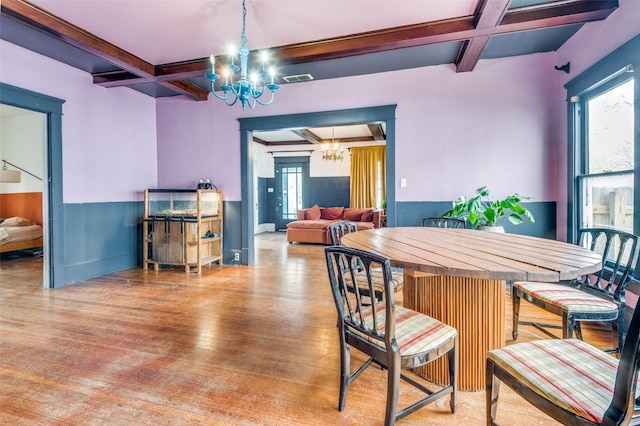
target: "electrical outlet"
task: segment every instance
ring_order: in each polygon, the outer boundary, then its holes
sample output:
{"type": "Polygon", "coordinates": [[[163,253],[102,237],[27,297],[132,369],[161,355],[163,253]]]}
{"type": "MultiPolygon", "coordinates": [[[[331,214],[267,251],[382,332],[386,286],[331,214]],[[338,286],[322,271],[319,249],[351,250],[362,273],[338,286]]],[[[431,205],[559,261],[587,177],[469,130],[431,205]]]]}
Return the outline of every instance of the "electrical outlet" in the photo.
{"type": "Polygon", "coordinates": [[[235,254],[234,252],[234,261],[238,261],[239,263],[240,259],[240,253],[236,252],[235,254]]]}

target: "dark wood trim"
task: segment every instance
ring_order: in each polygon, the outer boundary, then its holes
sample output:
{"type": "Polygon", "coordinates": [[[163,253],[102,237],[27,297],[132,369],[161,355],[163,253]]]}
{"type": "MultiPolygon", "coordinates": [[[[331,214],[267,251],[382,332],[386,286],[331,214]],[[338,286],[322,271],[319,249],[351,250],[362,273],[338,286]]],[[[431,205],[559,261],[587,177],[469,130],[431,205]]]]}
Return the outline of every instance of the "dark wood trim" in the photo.
{"type": "Polygon", "coordinates": [[[145,77],[152,77],[154,73],[154,66],[138,57],[42,9],[23,0],[3,0],[0,8],[2,15],[45,33],[66,43],[91,54],[133,74],[145,77]]]}
{"type": "MultiPolygon", "coordinates": [[[[553,3],[547,3],[507,10],[509,0],[481,0],[474,15],[384,29],[270,48],[270,55],[281,65],[299,64],[381,52],[397,49],[449,42],[465,42],[456,62],[458,71],[471,71],[485,47],[490,36],[587,22],[604,19],[618,7],[618,0],[595,1],[587,0],[571,0],[553,3]]],[[[155,66],[122,49],[63,20],[23,0],[4,0],[0,6],[3,15],[39,30],[96,56],[122,69],[121,73],[115,72],[94,74],[94,82],[104,87],[127,86],[143,83],[167,81],[172,83],[162,85],[197,100],[202,100],[202,94],[189,83],[180,81],[188,78],[201,77],[210,69],[209,58],[202,58],[155,66]]],[[[216,57],[217,68],[224,66],[226,57],[216,57]]]]}
{"type": "MultiPolygon", "coordinates": [[[[488,29],[495,28],[500,22],[504,16],[509,6],[511,0],[501,0],[489,2],[488,0],[479,0],[475,14],[477,24],[475,29],[488,29]]],[[[457,72],[468,72],[473,70],[489,42],[490,36],[479,36],[464,42],[455,63],[457,72]]]]}
{"type": "Polygon", "coordinates": [[[158,80],[156,83],[181,95],[183,95],[197,101],[204,101],[208,100],[209,92],[190,82],[185,80],[169,81],[158,80]]]}
{"type": "MultiPolygon", "coordinates": [[[[618,7],[617,0],[597,2],[586,0],[577,0],[549,5],[545,4],[524,8],[514,9],[505,13],[500,25],[487,28],[476,28],[475,24],[478,18],[472,16],[422,23],[348,35],[344,36],[270,48],[270,55],[277,60],[280,65],[298,64],[316,61],[342,58],[350,56],[381,52],[395,49],[440,43],[469,40],[473,38],[565,25],[604,19],[618,7]]],[[[208,70],[209,64],[208,59],[199,59],[180,63],[167,64],[158,67],[158,76],[165,76],[170,73],[181,78],[200,76],[208,70]]],[[[492,6],[491,15],[495,13],[492,6]]]]}
{"type": "MultiPolygon", "coordinates": [[[[42,32],[99,58],[117,67],[122,68],[122,71],[110,73],[102,73],[97,76],[101,86],[108,87],[153,82],[157,80],[155,66],[107,41],[92,34],[34,5],[23,0],[3,0],[0,6],[0,11],[2,15],[42,32]]],[[[196,100],[206,100],[207,96],[203,95],[204,91],[198,87],[186,81],[172,81],[168,84],[158,83],[165,87],[172,90],[178,94],[182,94],[196,100]]],[[[172,76],[171,80],[178,80],[172,76]]]]}

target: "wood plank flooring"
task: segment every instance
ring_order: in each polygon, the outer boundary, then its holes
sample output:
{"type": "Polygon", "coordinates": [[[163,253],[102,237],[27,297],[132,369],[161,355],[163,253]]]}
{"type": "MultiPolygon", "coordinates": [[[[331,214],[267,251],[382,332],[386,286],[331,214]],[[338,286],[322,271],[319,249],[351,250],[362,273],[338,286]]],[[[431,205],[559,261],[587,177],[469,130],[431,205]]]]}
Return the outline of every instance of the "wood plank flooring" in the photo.
{"type": "MultiPolygon", "coordinates": [[[[384,372],[370,367],[350,388],[345,411],[337,411],[339,368],[338,340],[335,325],[335,310],[328,286],[322,246],[285,243],[284,233],[258,235],[256,266],[205,266],[202,275],[187,274],[181,269],[164,269],[158,273],[135,268],[53,290],[41,289],[41,258],[0,259],[0,424],[25,425],[383,425],[386,381],[384,372]]],[[[451,415],[446,399],[402,419],[399,425],[484,425],[484,392],[460,392],[458,410],[451,415]]],[[[555,423],[502,386],[498,417],[502,425],[549,425],[555,423]]],[[[606,346],[609,338],[604,327],[585,329],[585,339],[606,346]]],[[[546,337],[530,327],[522,327],[519,341],[546,337]]],[[[531,318],[545,315],[523,302],[524,317],[531,318]]],[[[415,394],[407,387],[401,391],[400,404],[407,404],[415,394]]],[[[507,343],[511,343],[510,309],[507,305],[507,343]]],[[[364,359],[355,349],[351,356],[356,360],[364,359]]]]}

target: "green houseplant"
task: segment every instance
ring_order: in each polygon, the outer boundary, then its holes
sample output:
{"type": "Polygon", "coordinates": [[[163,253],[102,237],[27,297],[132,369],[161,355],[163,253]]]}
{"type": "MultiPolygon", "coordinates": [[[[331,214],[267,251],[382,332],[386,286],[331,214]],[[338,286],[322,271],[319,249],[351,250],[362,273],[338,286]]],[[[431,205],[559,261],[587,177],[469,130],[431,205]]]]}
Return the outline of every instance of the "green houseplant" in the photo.
{"type": "Polygon", "coordinates": [[[442,217],[449,217],[467,219],[474,228],[485,227],[500,226],[501,221],[506,217],[510,222],[517,225],[523,223],[525,219],[532,223],[536,222],[531,212],[521,205],[521,201],[531,199],[531,197],[527,197],[516,194],[508,196],[501,200],[496,200],[492,198],[489,189],[485,186],[476,189],[474,197],[467,198],[463,196],[459,198],[452,203],[452,209],[442,215],[442,217]]]}

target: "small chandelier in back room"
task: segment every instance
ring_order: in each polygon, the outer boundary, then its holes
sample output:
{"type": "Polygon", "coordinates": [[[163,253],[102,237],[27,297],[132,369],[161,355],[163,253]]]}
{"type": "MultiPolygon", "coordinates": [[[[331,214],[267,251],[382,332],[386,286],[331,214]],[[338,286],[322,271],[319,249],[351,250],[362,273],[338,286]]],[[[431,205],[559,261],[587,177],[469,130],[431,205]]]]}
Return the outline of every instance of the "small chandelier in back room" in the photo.
{"type": "Polygon", "coordinates": [[[325,161],[342,161],[344,154],[344,149],[343,145],[338,152],[338,147],[335,141],[335,126],[332,129],[332,147],[328,143],[324,143],[322,147],[322,159],[325,161]]]}
{"type": "Polygon", "coordinates": [[[213,53],[210,57],[211,67],[211,72],[204,74],[211,81],[211,92],[218,98],[225,101],[226,105],[233,106],[239,99],[243,110],[244,110],[247,104],[252,110],[257,103],[263,105],[268,105],[273,101],[275,91],[279,89],[278,85],[274,83],[275,72],[272,67],[267,73],[267,59],[266,52],[262,52],[262,67],[261,71],[253,72],[248,76],[248,60],[250,51],[247,46],[246,34],[246,11],[245,0],[243,0],[242,5],[243,13],[242,22],[241,45],[239,50],[240,62],[240,67],[234,64],[235,51],[230,53],[228,66],[223,69],[224,83],[219,86],[225,96],[221,96],[216,93],[214,87],[216,81],[220,79],[219,75],[215,73],[215,59],[213,53]],[[260,99],[264,93],[266,88],[271,91],[271,99],[265,102],[260,99]],[[240,79],[234,82],[234,75],[240,71],[240,79]],[[270,83],[266,82],[270,76],[270,83]]]}

